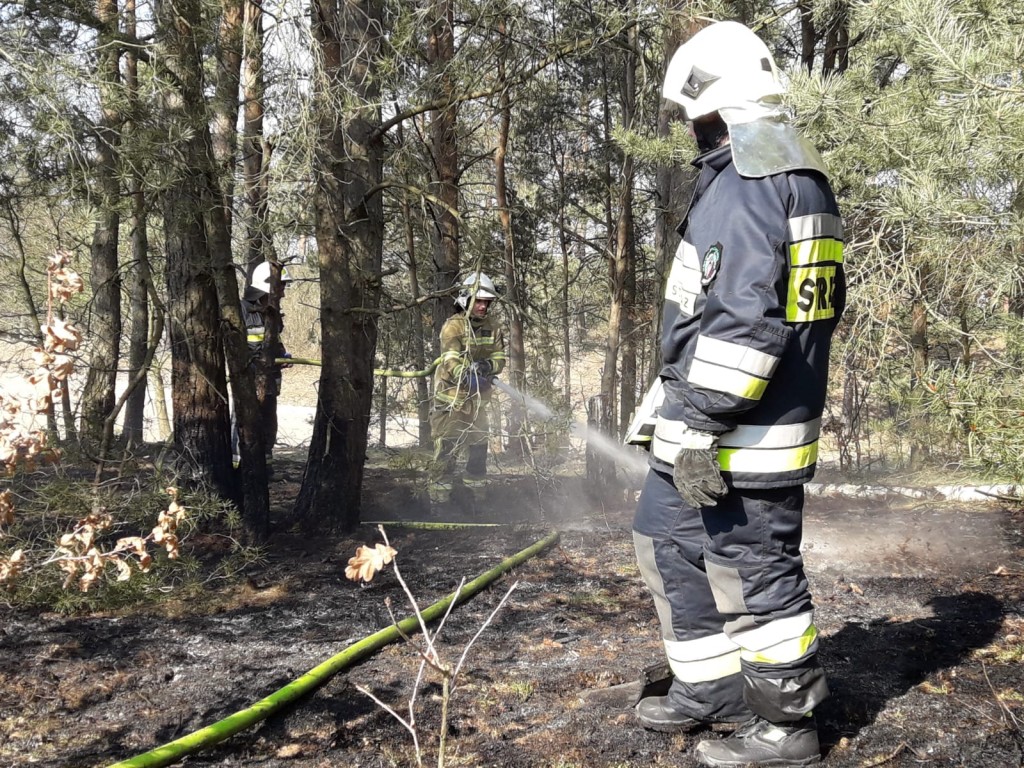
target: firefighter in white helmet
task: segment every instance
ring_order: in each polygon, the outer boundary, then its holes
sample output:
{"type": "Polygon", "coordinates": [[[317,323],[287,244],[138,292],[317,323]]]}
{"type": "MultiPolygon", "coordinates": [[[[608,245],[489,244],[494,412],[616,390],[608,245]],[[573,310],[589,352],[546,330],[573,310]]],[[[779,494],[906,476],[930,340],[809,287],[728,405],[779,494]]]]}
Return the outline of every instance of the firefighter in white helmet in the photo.
{"type": "MultiPolygon", "coordinates": [[[[286,267],[280,266],[278,284],[281,288],[273,300],[271,262],[263,261],[254,268],[249,284],[244,291],[241,302],[242,318],[245,324],[250,355],[250,364],[257,373],[256,379],[257,395],[260,405],[265,438],[267,461],[271,459],[278,432],[277,400],[281,392],[282,378],[282,369],[290,366],[272,363],[273,359],[290,357],[281,339],[284,328],[283,315],[279,308],[287,287],[293,278],[286,267]],[[265,370],[263,361],[269,356],[265,354],[265,340],[272,326],[276,330],[277,343],[274,350],[269,351],[270,368],[265,370]]],[[[237,462],[237,430],[233,430],[232,439],[237,462]]]]}
{"type": "Polygon", "coordinates": [[[440,335],[440,361],[434,375],[434,389],[431,425],[435,448],[430,475],[430,495],[433,500],[443,501],[452,488],[458,456],[464,449],[467,455],[465,476],[461,480],[467,486],[481,487],[486,484],[486,464],[489,427],[487,410],[492,392],[492,380],[504,367],[506,360],[505,344],[501,324],[491,309],[498,296],[492,280],[482,272],[473,272],[462,281],[455,303],[455,312],[443,325],[440,335]]]}
{"type": "Polygon", "coordinates": [[[700,152],[694,163],[700,173],[668,279],[662,336],[662,369],[647,405],[657,410],[639,415],[629,434],[650,448],[650,466],[632,526],[639,567],[654,599],[673,681],[667,695],[643,698],[636,707],[639,721],[648,729],[679,732],[740,727],[729,737],[699,742],[696,756],[709,766],[808,765],[821,759],[813,709],[829,695],[824,673],[817,660],[818,634],[800,552],[804,484],[813,476],[826,389],[830,340],[845,303],[842,220],[820,156],[790,125],[779,101],[783,90],[770,49],[749,29],[735,22],[718,22],[700,31],[678,49],[668,65],[662,95],[682,108],[700,152]]]}

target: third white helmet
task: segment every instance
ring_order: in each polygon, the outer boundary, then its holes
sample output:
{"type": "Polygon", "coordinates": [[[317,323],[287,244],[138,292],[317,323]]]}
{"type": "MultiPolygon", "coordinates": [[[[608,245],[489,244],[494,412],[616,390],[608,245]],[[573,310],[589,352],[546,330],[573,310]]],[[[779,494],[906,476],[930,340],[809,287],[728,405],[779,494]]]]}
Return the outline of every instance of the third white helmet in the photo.
{"type": "Polygon", "coordinates": [[[725,21],[715,23],[701,30],[676,50],[668,65],[662,92],[664,97],[682,106],[687,120],[694,120],[722,109],[741,108],[784,93],[771,52],[762,40],[751,30],[738,22],[725,21]]]}

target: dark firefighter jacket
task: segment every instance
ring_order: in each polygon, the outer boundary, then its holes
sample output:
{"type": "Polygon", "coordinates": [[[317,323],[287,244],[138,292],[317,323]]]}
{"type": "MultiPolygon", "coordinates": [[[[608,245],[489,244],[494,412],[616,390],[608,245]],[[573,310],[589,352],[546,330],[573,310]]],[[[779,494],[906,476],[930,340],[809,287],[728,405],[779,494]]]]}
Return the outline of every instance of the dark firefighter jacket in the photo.
{"type": "Polygon", "coordinates": [[[274,357],[284,357],[286,350],[280,339],[283,328],[283,322],[270,305],[268,294],[250,286],[245,290],[241,302],[242,318],[246,326],[247,340],[250,351],[250,361],[258,359],[262,353],[266,335],[269,331],[266,324],[276,318],[278,322],[277,333],[277,348],[274,352],[274,357]]]}
{"type": "Polygon", "coordinates": [[[651,466],[669,474],[686,426],[718,435],[718,458],[725,480],[737,488],[776,488],[806,483],[814,474],[828,375],[830,339],[845,305],[842,221],[827,178],[813,170],[788,171],[762,178],[741,178],[734,166],[728,145],[701,156],[693,163],[701,171],[689,210],[679,230],[684,236],[672,263],[666,291],[662,347],[664,394],[651,447],[651,466]]]}

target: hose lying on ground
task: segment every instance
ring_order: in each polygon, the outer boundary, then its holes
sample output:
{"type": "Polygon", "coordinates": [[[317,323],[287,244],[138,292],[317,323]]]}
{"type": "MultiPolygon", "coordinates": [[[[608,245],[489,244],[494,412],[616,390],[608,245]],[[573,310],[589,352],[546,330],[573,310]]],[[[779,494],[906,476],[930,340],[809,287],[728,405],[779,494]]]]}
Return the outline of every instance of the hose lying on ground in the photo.
{"type": "MultiPolygon", "coordinates": [[[[390,643],[418,632],[420,628],[419,618],[412,615],[351,645],[346,649],[250,707],[235,713],[218,722],[133,758],[113,764],[108,768],[156,768],[177,762],[187,755],[216,744],[265,719],[301,697],[315,690],[331,677],[390,643]]],[[[458,606],[489,585],[506,572],[545,550],[557,542],[559,533],[551,532],[547,536],[464,585],[460,592],[449,596],[421,611],[423,622],[429,622],[442,617],[454,600],[458,606]]]]}
{"type": "MultiPolygon", "coordinates": [[[[430,376],[436,369],[441,361],[441,357],[435,360],[423,370],[414,370],[410,371],[397,369],[374,369],[374,375],[381,376],[399,378],[422,378],[430,376]]],[[[291,357],[289,358],[275,358],[274,362],[280,365],[300,365],[321,366],[321,361],[316,359],[291,357]]]]}

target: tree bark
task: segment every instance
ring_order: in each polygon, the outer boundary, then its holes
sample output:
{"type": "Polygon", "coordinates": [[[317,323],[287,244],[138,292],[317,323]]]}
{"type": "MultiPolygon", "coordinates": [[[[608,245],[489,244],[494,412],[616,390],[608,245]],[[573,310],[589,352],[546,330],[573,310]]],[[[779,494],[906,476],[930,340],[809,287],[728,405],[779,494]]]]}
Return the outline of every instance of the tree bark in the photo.
{"type": "MultiPolygon", "coordinates": [[[[268,422],[257,396],[256,374],[253,367],[240,305],[238,281],[232,258],[231,238],[239,106],[238,102],[244,31],[244,0],[222,0],[222,14],[219,27],[213,125],[205,168],[210,169],[205,180],[209,203],[205,208],[212,269],[216,288],[226,363],[229,371],[240,460],[240,501],[246,532],[254,540],[263,540],[269,532],[269,500],[266,465],[266,435],[263,425],[268,422]]],[[[268,321],[264,346],[265,356],[270,356],[277,347],[279,324],[268,321]]],[[[264,360],[264,369],[273,371],[273,360],[264,360]]],[[[279,311],[276,301],[272,298],[271,311],[279,311]]],[[[279,272],[274,272],[272,285],[280,278],[279,272]]]]}
{"type": "Polygon", "coordinates": [[[183,139],[164,159],[166,167],[174,172],[163,199],[169,320],[174,447],[179,461],[193,479],[204,482],[224,497],[240,502],[231,462],[230,425],[221,320],[207,229],[207,214],[218,199],[211,194],[211,139],[207,115],[203,63],[193,29],[203,25],[202,0],[180,0],[172,4],[161,0],[155,5],[164,65],[168,67],[179,88],[164,93],[164,111],[183,139]]]}
{"type": "Polygon", "coordinates": [[[454,13],[452,0],[433,0],[433,19],[428,44],[428,62],[436,84],[435,100],[449,105],[431,111],[430,134],[433,159],[432,191],[438,202],[430,204],[434,219],[433,231],[435,271],[434,286],[438,293],[449,292],[439,296],[434,305],[433,336],[436,357],[441,328],[451,312],[452,298],[450,291],[457,281],[460,265],[460,252],[458,166],[458,108],[454,101],[454,93],[457,86],[449,66],[455,55],[454,30],[454,13]]]}
{"type": "Polygon", "coordinates": [[[557,177],[557,200],[558,242],[561,259],[561,269],[559,291],[559,301],[562,315],[560,331],[561,351],[563,374],[563,403],[566,408],[571,408],[572,398],[572,371],[571,324],[572,313],[569,296],[569,286],[571,281],[570,264],[569,224],[566,209],[568,197],[566,178],[566,169],[565,148],[560,140],[551,136],[551,156],[557,177]]]}
{"type": "MultiPolygon", "coordinates": [[[[498,62],[499,108],[499,122],[498,141],[495,156],[495,193],[504,243],[503,261],[506,284],[505,308],[509,323],[507,378],[514,387],[523,392],[526,382],[525,344],[522,309],[525,304],[524,288],[519,278],[516,260],[516,251],[507,184],[506,165],[511,118],[511,103],[506,80],[506,66],[507,46],[504,46],[498,62]]],[[[508,441],[506,449],[512,456],[521,457],[527,453],[524,408],[518,403],[512,402],[508,415],[508,441]]],[[[499,24],[499,34],[504,37],[506,31],[503,19],[499,24]]]]}
{"type": "MultiPolygon", "coordinates": [[[[419,281],[417,241],[415,236],[413,211],[407,194],[402,194],[400,204],[404,225],[403,233],[405,240],[407,260],[409,271],[409,288],[412,301],[417,303],[412,310],[411,325],[411,341],[413,349],[413,364],[416,370],[426,369],[425,321],[424,314],[418,301],[421,294],[419,281]]],[[[431,427],[429,418],[431,407],[427,377],[419,377],[415,381],[417,395],[418,441],[421,448],[429,448],[432,442],[431,427]]],[[[398,125],[396,131],[398,146],[405,146],[405,136],[403,124],[398,125]]]]}
{"type": "MultiPolygon", "coordinates": [[[[616,207],[621,211],[623,186],[618,187],[620,194],[613,199],[614,184],[612,163],[610,155],[604,162],[605,193],[603,202],[605,221],[609,298],[604,356],[601,380],[601,392],[602,424],[613,430],[617,420],[617,390],[619,382],[618,367],[623,308],[622,302],[625,268],[618,240],[623,233],[618,225],[619,217],[616,207]]],[[[606,58],[602,63],[603,87],[602,107],[603,111],[604,141],[606,146],[612,146],[612,99],[610,91],[614,77],[609,71],[610,63],[606,58]]]]}
{"type": "Polygon", "coordinates": [[[930,292],[931,271],[926,265],[918,268],[918,283],[921,293],[913,299],[911,310],[911,323],[910,342],[912,350],[912,366],[910,387],[915,407],[911,414],[912,433],[910,461],[911,468],[918,467],[930,453],[930,447],[926,437],[929,418],[921,402],[927,395],[921,385],[927,374],[929,362],[928,318],[926,302],[930,292]]]}
{"type": "Polygon", "coordinates": [[[118,10],[116,0],[97,0],[96,13],[101,25],[97,58],[101,118],[96,128],[96,165],[98,194],[93,202],[97,217],[90,250],[90,281],[93,294],[89,329],[90,345],[89,366],[81,398],[81,420],[79,437],[83,445],[94,451],[103,443],[104,425],[114,406],[122,328],[121,303],[121,282],[118,265],[118,244],[120,224],[118,167],[119,125],[121,118],[118,102],[120,46],[114,42],[118,29],[118,10]]]}
{"type": "MultiPolygon", "coordinates": [[[[631,155],[623,155],[616,232],[615,264],[618,275],[612,282],[620,291],[622,305],[620,319],[620,360],[619,419],[617,435],[624,435],[636,406],[637,346],[634,329],[636,282],[636,245],[634,208],[635,162],[631,155]]],[[[620,82],[620,104],[622,127],[627,132],[633,130],[636,113],[636,73],[638,42],[638,32],[635,26],[627,30],[627,44],[624,48],[624,76],[620,82]]],[[[609,427],[616,429],[614,421],[609,427]]]]}
{"type": "Polygon", "coordinates": [[[246,223],[246,253],[245,258],[249,273],[259,263],[270,258],[270,241],[268,191],[268,176],[271,148],[264,135],[265,96],[263,44],[264,40],[262,0],[248,0],[245,4],[245,32],[246,38],[243,80],[243,97],[242,180],[248,212],[246,223]]]}
{"type": "MultiPolygon", "coordinates": [[[[128,372],[131,379],[137,378],[148,356],[150,328],[149,292],[153,289],[148,250],[146,200],[140,171],[132,169],[130,178],[132,263],[127,275],[130,327],[128,372]]],[[[144,442],[146,392],[146,377],[142,376],[140,383],[129,394],[126,404],[122,435],[128,446],[136,446],[144,442]]],[[[130,47],[125,53],[125,84],[129,100],[135,105],[139,99],[138,56],[130,47]]],[[[127,0],[125,7],[125,33],[130,39],[136,36],[136,0],[127,0]]],[[[160,338],[154,340],[159,345],[160,338]]]]}
{"type": "Polygon", "coordinates": [[[315,95],[320,117],[314,207],[321,268],[321,323],[323,348],[332,352],[323,356],[318,405],[297,510],[307,527],[352,529],[359,523],[362,485],[372,402],[384,225],[383,208],[377,189],[382,177],[383,147],[374,130],[380,125],[379,88],[374,72],[383,34],[381,0],[312,0],[312,28],[322,69],[315,78],[315,95]]]}
{"type": "Polygon", "coordinates": [[[801,47],[800,56],[801,65],[808,74],[813,72],[817,34],[814,23],[813,6],[811,2],[798,2],[797,6],[800,16],[801,47]]]}

